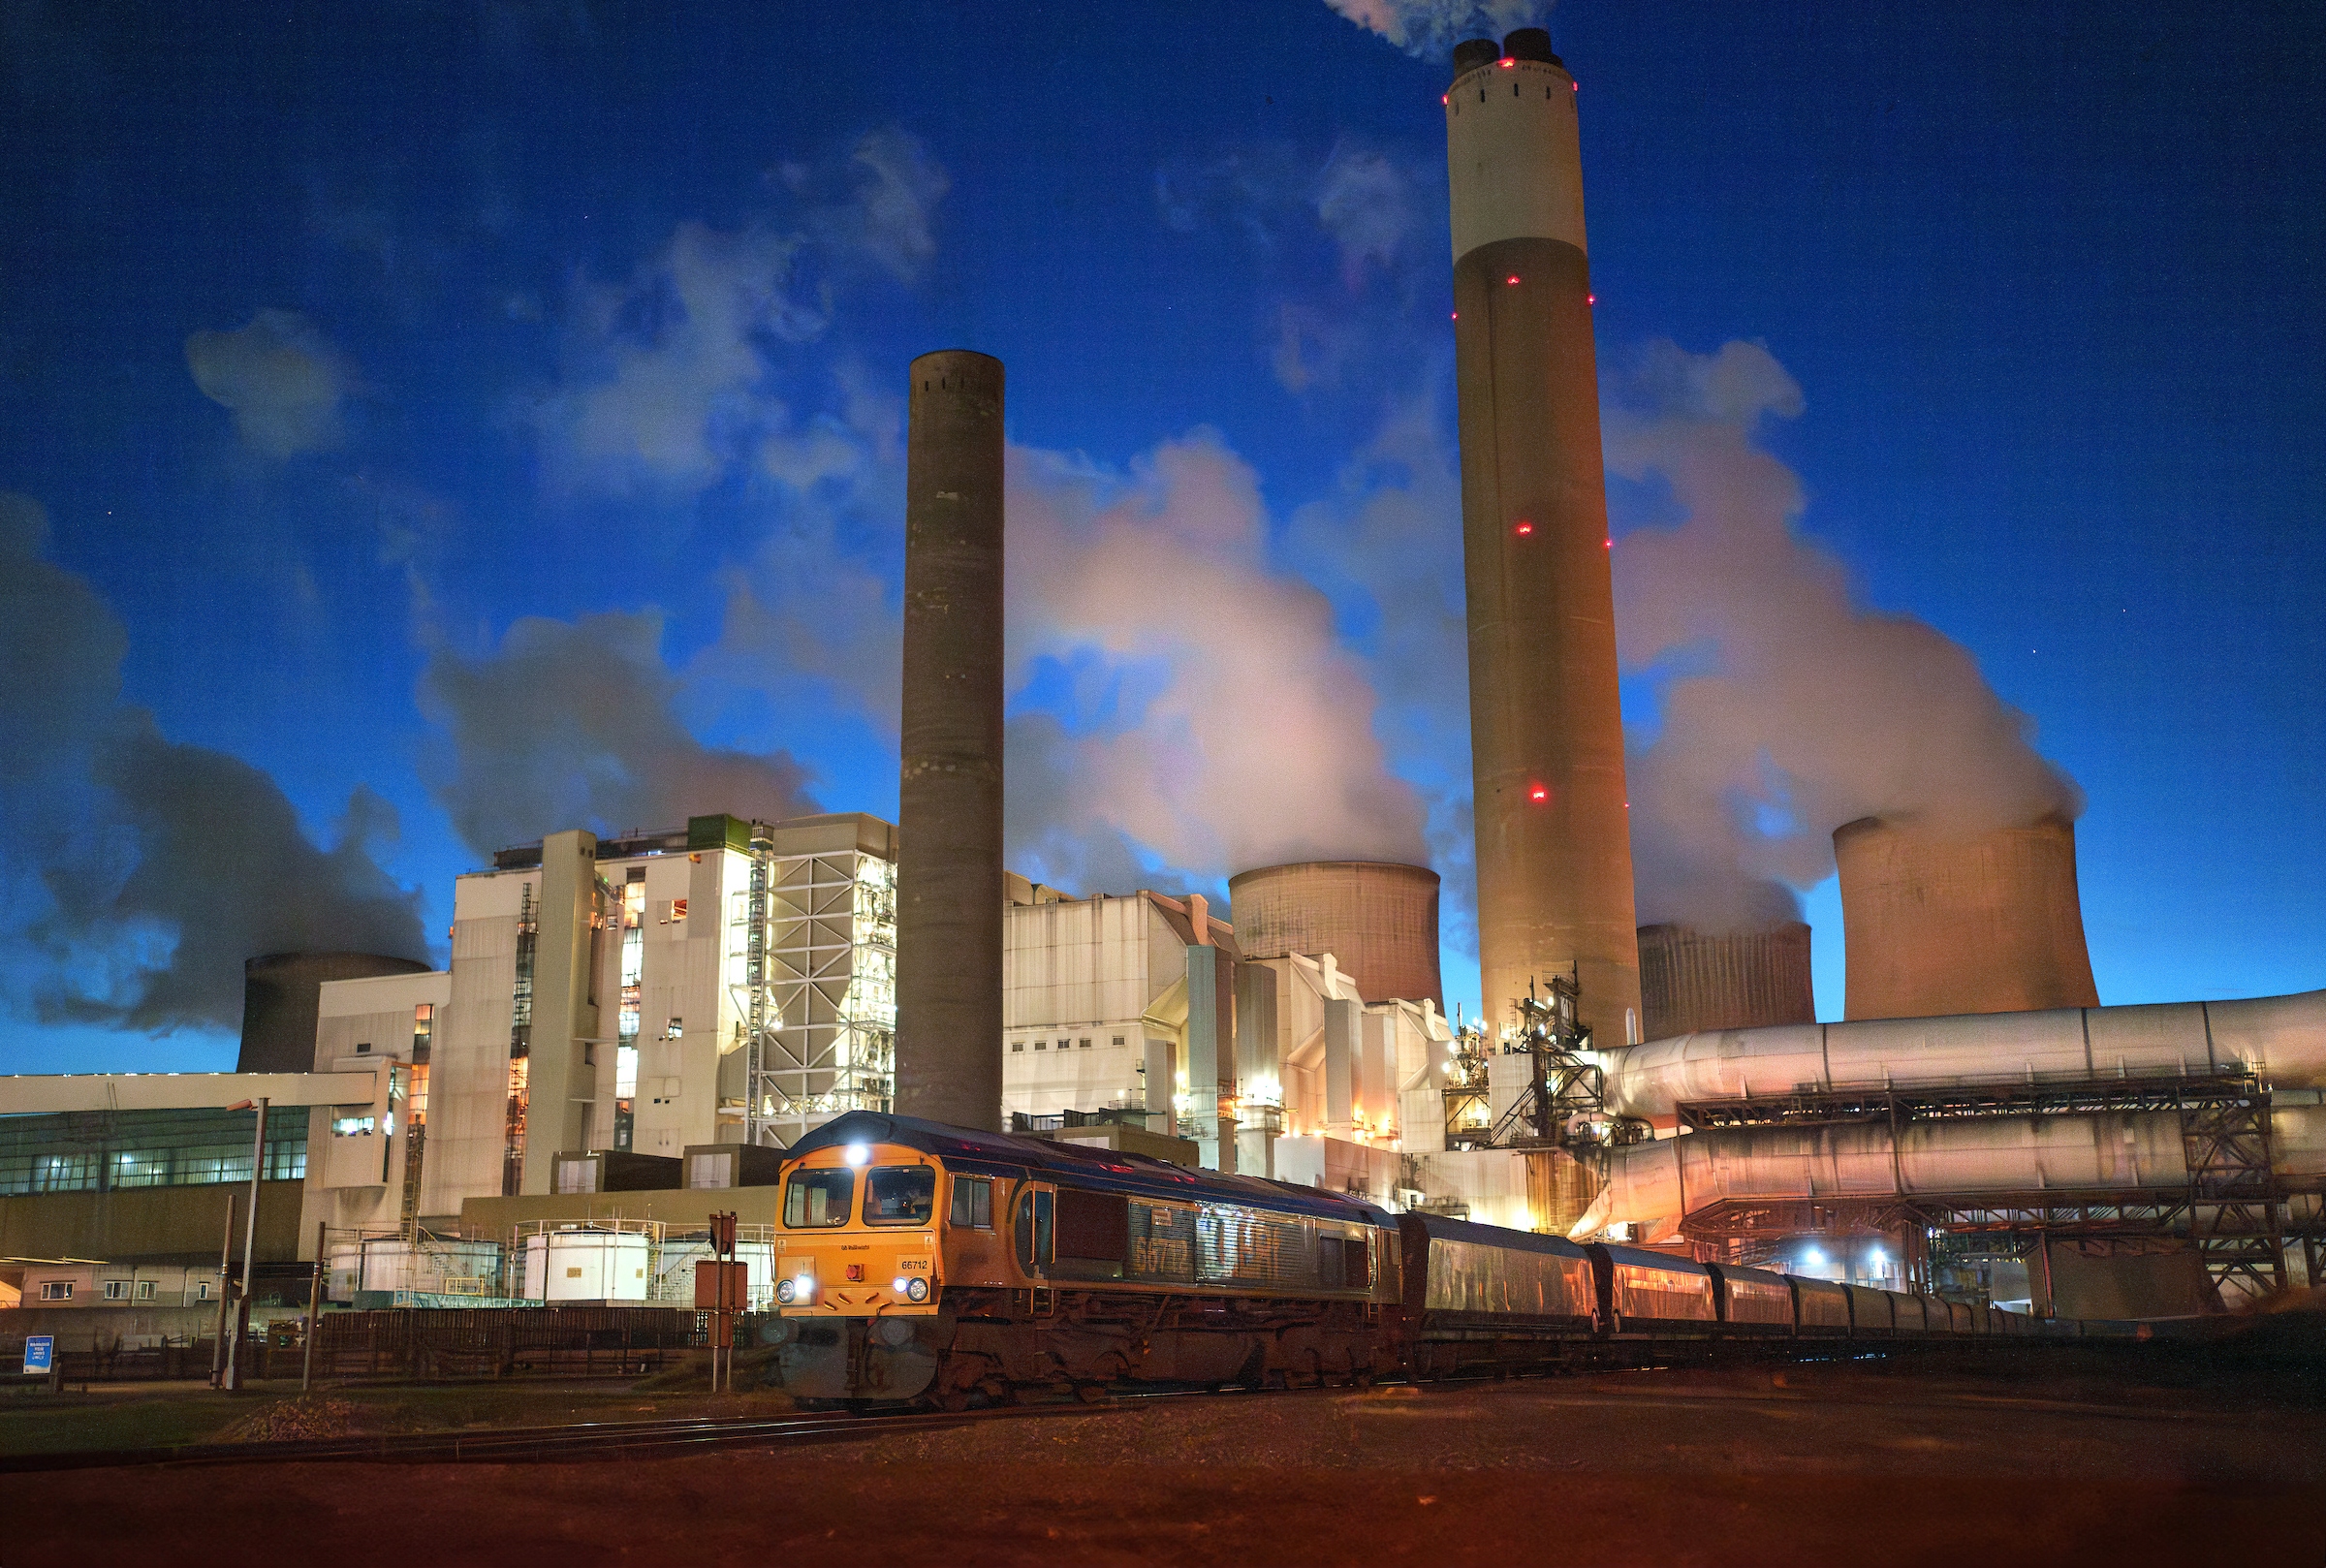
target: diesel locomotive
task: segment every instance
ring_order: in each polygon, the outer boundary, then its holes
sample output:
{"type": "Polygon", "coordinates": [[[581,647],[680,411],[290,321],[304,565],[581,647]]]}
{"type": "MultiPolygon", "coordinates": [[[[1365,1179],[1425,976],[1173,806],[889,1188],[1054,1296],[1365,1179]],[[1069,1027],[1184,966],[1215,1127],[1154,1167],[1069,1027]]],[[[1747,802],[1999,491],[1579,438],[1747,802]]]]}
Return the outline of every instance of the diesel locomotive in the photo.
{"type": "Polygon", "coordinates": [[[854,1112],[802,1138],[785,1159],[774,1262],[776,1311],[761,1334],[777,1348],[770,1376],[802,1400],[961,1406],[1041,1388],[1094,1396],[1115,1384],[1298,1385],[1671,1361],[1750,1341],[1893,1343],[1937,1336],[2057,1333],[2060,1327],[1980,1306],[1411,1213],[1397,1215],[1352,1198],[1250,1176],[1193,1171],[1123,1151],[974,1131],[891,1114],[854,1112]]]}

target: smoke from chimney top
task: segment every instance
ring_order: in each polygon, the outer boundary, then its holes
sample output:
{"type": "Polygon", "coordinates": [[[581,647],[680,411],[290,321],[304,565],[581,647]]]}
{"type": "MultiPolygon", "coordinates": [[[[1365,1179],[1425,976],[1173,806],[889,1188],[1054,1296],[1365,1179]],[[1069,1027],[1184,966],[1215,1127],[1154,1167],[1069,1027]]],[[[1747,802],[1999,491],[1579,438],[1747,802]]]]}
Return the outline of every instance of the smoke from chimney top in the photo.
{"type": "Polygon", "coordinates": [[[1965,648],[1915,617],[1873,611],[1858,602],[1843,564],[1793,528],[1806,501],[1798,476],[1753,442],[1764,420],[1800,414],[1801,389],[1766,349],[1737,341],[1703,357],[1660,341],[1609,389],[1605,440],[1610,472],[1634,483],[1663,482],[1684,522],[1631,532],[1615,550],[1619,652],[1628,673],[1665,674],[1660,733],[1627,764],[1640,919],[1725,931],[1792,918],[1797,905],[1787,889],[1811,886],[1833,871],[1832,831],[1861,817],[1913,818],[1939,833],[1968,833],[2082,812],[2081,790],[2031,746],[2032,721],[1999,700],[1965,648]]]}

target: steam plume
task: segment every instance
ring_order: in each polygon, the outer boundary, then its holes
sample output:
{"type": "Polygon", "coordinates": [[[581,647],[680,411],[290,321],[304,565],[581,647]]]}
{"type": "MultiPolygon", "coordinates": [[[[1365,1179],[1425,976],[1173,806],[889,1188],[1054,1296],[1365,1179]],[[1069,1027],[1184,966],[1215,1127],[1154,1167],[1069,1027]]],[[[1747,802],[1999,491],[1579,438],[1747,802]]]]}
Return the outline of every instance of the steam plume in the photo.
{"type": "Polygon", "coordinates": [[[266,773],[232,756],[161,737],[148,711],[120,703],[120,664],[128,643],[120,623],[83,579],[40,557],[47,533],[46,512],[26,497],[0,494],[0,718],[12,740],[0,753],[0,815],[10,843],[0,879],[20,921],[0,939],[29,956],[9,968],[23,976],[38,1017],[161,1033],[179,1028],[233,1027],[240,1018],[243,959],[289,950],[351,950],[424,959],[417,894],[398,888],[374,860],[371,845],[393,838],[394,812],[367,788],[354,792],[335,846],[325,850],[305,835],[293,805],[266,773]]]}
{"type": "Polygon", "coordinates": [[[1633,481],[1663,480],[1686,521],[1630,533],[1616,549],[1619,646],[1627,669],[1669,672],[1661,734],[1628,764],[1640,922],[1678,920],[1719,930],[1783,917],[1791,898],[1776,883],[1808,887],[1832,870],[1832,830],[1865,814],[1916,815],[1938,830],[1966,832],[2082,810],[2081,791],[2031,747],[2032,723],[1990,689],[1968,651],[1921,620],[1863,608],[1840,562],[1793,530],[1805,502],[1798,476],[1752,442],[1764,419],[1799,415],[1801,390],[1766,349],[1740,341],[1705,357],[1654,343],[1632,375],[1612,387],[1606,441],[1610,471],[1633,481]]]}
{"type": "Polygon", "coordinates": [[[1502,37],[1516,28],[1539,23],[1551,9],[1551,0],[1327,0],[1334,10],[1359,25],[1378,34],[1412,55],[1445,54],[1461,40],[1476,36],[1502,37]]]}
{"type": "Polygon", "coordinates": [[[573,623],[531,617],[514,623],[496,649],[472,659],[439,645],[421,676],[422,707],[443,732],[431,786],[463,840],[479,854],[580,826],[604,833],[676,825],[692,815],[726,812],[771,821],[820,809],[806,791],[810,771],[783,751],[765,756],[706,747],[689,733],[674,710],[681,683],[660,657],[661,616],[651,612],[589,614],[573,623]]]}

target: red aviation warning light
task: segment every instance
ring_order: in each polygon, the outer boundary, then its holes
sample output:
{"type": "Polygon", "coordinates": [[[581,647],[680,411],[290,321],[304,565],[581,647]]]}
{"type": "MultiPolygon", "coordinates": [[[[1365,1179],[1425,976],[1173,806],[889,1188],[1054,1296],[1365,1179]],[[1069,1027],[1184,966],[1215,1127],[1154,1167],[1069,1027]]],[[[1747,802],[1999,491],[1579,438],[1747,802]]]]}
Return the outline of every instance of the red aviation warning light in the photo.
{"type": "Polygon", "coordinates": [[[1549,800],[1550,793],[1546,785],[1539,783],[1532,783],[1528,788],[1528,800],[1534,803],[1545,803],[1549,800]]]}
{"type": "Polygon", "coordinates": [[[1533,531],[1533,524],[1528,520],[1522,519],[1515,524],[1514,530],[1515,534],[1521,537],[1530,536],[1533,531]]]}
{"type": "Polygon", "coordinates": [[[1506,280],[1507,285],[1512,286],[1516,286],[1521,283],[1521,278],[1517,275],[1510,275],[1506,280]]]}

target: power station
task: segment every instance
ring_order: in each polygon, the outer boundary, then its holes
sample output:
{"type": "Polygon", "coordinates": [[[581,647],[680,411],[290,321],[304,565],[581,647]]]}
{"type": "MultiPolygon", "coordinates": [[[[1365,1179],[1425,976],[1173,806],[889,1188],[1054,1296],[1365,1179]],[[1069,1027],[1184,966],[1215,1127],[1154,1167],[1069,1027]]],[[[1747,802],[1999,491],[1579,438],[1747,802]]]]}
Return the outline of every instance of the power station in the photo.
{"type": "Polygon", "coordinates": [[[2079,911],[2073,824],[2059,815],[1967,830],[1879,809],[1833,833],[1846,933],[1846,1020],[1815,1021],[1806,925],[1725,930],[1637,924],[1575,81],[1540,28],[1460,45],[1444,95],[1483,1017],[1464,1030],[1444,1016],[1436,871],[1351,856],[1237,869],[1224,920],[1197,891],[1050,889],[1008,871],[1003,833],[1005,381],[1001,361],[960,349],[923,355],[909,366],[898,824],[852,813],[766,823],[721,814],[611,839],[574,829],[503,850],[456,885],[449,969],[336,953],[253,957],[240,1073],[1,1080],[3,1228],[78,1266],[127,1254],[189,1293],[217,1215],[175,1190],[227,1181],[220,1116],[256,1106],[242,1166],[274,1257],[330,1257],[335,1298],[559,1300],[548,1259],[582,1231],[605,1258],[570,1267],[605,1301],[659,1301],[668,1226],[716,1201],[774,1229],[773,1154],[851,1113],[880,1113],[1138,1153],[1400,1209],[1636,1243],[1745,1268],[1820,1238],[1845,1273],[2101,1316],[2217,1304],[2216,1286],[2282,1287],[2294,1238],[2313,1283],[2326,1228],[2326,993],[2161,1007],[2101,1007],[2079,911]],[[204,1237],[181,1246],[173,1225],[196,1207],[204,1237]]]}

